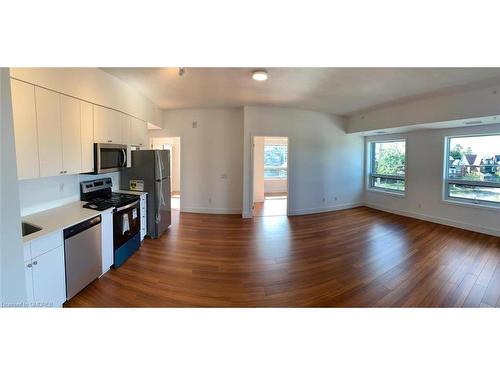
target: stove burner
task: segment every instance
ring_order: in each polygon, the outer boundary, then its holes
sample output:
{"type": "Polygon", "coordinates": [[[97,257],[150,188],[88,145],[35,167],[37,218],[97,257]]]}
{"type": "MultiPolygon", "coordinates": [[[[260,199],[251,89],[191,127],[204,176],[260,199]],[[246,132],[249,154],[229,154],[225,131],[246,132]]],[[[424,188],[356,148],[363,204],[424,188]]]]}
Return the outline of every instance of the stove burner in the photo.
{"type": "Polygon", "coordinates": [[[139,200],[139,196],[123,193],[115,193],[111,192],[111,179],[102,179],[106,182],[100,185],[100,179],[92,182],[85,182],[83,187],[81,187],[81,200],[88,202],[82,207],[102,211],[114,207],[121,207],[139,200]]]}

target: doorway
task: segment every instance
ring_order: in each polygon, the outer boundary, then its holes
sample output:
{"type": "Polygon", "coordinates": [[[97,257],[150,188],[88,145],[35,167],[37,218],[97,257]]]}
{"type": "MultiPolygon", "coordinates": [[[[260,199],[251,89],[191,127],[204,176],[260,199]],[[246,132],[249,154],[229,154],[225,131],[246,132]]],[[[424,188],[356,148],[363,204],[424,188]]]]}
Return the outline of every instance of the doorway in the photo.
{"type": "Polygon", "coordinates": [[[254,136],[254,146],[253,158],[253,216],[287,216],[288,187],[288,137],[281,137],[254,136]]]}
{"type": "Polygon", "coordinates": [[[171,179],[170,183],[171,189],[171,209],[174,210],[180,211],[181,188],[180,183],[180,154],[181,156],[180,148],[181,146],[180,137],[163,137],[161,138],[152,138],[152,145],[153,149],[170,150],[170,163],[171,179]]]}

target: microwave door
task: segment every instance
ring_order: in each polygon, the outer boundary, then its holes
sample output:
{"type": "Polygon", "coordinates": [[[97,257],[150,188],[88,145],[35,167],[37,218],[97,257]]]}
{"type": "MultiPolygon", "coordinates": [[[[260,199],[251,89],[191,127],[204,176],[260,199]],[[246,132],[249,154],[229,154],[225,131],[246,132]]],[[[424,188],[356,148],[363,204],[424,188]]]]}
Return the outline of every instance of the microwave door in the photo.
{"type": "Polygon", "coordinates": [[[106,144],[96,144],[96,168],[95,168],[98,173],[105,173],[109,172],[118,171],[125,167],[127,162],[127,151],[126,146],[122,145],[106,144]]]}

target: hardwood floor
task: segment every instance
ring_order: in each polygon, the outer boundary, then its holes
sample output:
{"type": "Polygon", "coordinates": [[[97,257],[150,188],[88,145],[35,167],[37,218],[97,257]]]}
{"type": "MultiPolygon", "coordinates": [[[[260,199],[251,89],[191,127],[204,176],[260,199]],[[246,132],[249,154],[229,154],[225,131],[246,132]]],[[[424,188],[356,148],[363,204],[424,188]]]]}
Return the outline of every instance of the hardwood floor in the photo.
{"type": "Polygon", "coordinates": [[[500,307],[500,238],[454,228],[361,207],[347,210],[312,215],[289,217],[278,216],[243,219],[238,215],[210,215],[173,212],[173,224],[169,232],[158,240],[146,239],[141,249],[118,270],[111,270],[68,302],[65,306],[78,307],[128,307],[215,306],[220,307],[243,306],[290,306],[374,307],[393,306],[458,307],[500,307]]]}

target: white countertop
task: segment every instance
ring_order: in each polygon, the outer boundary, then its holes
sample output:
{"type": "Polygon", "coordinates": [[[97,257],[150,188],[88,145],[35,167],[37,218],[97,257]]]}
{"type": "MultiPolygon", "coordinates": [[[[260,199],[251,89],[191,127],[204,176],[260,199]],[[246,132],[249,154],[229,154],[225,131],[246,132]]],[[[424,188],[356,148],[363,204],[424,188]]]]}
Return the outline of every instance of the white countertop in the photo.
{"type": "Polygon", "coordinates": [[[27,243],[37,238],[42,237],[56,231],[61,230],[86,220],[99,215],[103,212],[113,210],[113,207],[103,211],[98,211],[81,207],[86,203],[84,202],[78,201],[55,208],[39,212],[31,215],[23,216],[22,221],[42,227],[43,229],[27,236],[23,237],[23,243],[27,243]]]}

